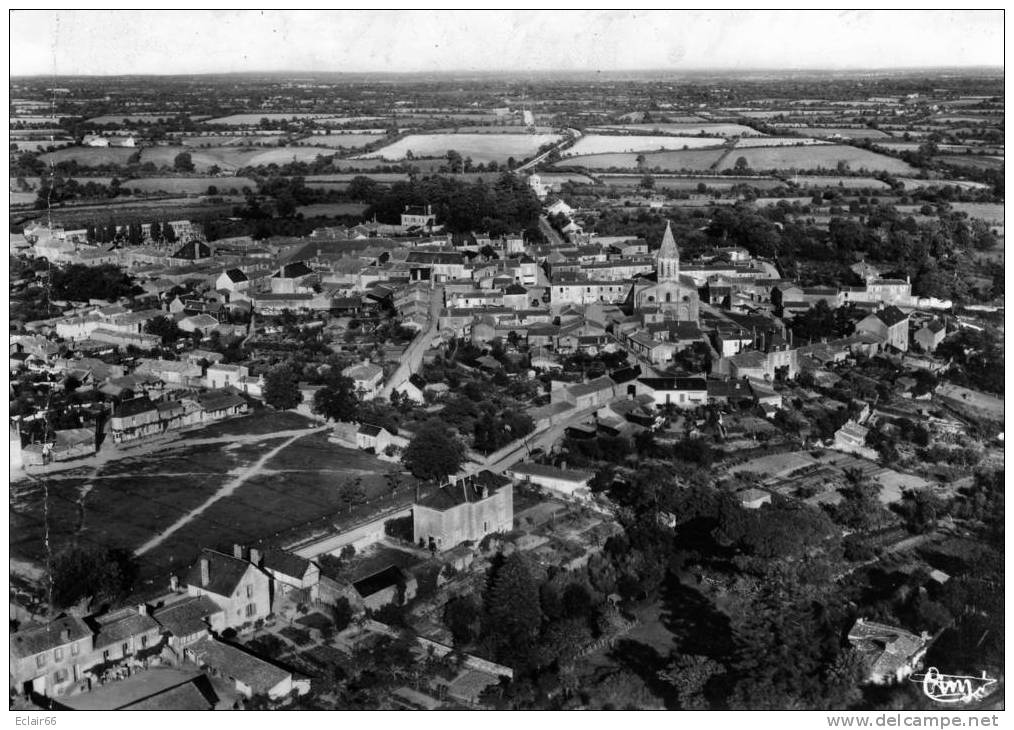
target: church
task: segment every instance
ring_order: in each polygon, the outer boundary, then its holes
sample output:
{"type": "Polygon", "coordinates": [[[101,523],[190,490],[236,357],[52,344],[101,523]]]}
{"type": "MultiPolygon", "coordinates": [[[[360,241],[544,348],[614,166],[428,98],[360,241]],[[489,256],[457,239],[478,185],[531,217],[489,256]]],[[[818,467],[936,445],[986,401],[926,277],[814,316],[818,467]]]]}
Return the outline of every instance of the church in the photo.
{"type": "Polygon", "coordinates": [[[656,270],[654,274],[635,279],[632,287],[629,301],[632,305],[633,313],[642,315],[645,322],[672,321],[699,323],[699,297],[697,288],[692,278],[680,274],[679,252],[671,230],[671,225],[668,221],[660,248],[656,256],[656,270]]]}

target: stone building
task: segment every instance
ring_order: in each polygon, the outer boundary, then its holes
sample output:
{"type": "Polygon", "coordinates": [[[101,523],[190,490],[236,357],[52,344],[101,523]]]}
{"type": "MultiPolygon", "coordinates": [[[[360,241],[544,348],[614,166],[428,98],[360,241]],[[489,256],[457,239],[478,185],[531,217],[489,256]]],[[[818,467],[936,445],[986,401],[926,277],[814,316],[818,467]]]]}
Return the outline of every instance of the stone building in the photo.
{"type": "Polygon", "coordinates": [[[483,471],[442,487],[415,504],[413,508],[413,535],[415,542],[441,550],[447,550],[467,540],[477,541],[489,534],[510,531],[513,527],[513,488],[509,479],[495,475],[488,471],[483,471]]]}

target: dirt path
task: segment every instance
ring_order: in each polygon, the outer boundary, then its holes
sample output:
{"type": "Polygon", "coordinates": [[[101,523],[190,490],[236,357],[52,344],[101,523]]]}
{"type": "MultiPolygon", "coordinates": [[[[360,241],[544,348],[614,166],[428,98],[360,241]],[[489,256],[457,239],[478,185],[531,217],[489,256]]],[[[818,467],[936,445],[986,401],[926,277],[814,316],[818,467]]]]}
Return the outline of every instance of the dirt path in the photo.
{"type": "Polygon", "coordinates": [[[238,472],[233,479],[222,485],[217,492],[202,504],[178,520],[161,533],[138,548],[134,553],[139,556],[158,546],[174,533],[190,522],[219,500],[232,494],[250,478],[260,473],[267,462],[298,439],[306,435],[324,430],[329,427],[314,429],[302,429],[281,444],[266,453],[254,463],[238,472]]]}

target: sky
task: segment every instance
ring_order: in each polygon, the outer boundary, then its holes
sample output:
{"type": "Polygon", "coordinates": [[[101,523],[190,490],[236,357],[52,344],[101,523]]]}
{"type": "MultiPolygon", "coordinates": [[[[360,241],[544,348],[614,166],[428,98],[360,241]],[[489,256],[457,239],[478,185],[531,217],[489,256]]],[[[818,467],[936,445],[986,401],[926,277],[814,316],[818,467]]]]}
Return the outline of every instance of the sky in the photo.
{"type": "Polygon", "coordinates": [[[10,11],[10,71],[12,75],[77,75],[178,74],[277,71],[366,72],[707,70],[905,68],[936,66],[1002,66],[1004,61],[1003,11],[871,11],[596,11],[584,10],[432,11],[242,11],[236,10],[136,11],[128,10],[58,11],[10,11]]]}

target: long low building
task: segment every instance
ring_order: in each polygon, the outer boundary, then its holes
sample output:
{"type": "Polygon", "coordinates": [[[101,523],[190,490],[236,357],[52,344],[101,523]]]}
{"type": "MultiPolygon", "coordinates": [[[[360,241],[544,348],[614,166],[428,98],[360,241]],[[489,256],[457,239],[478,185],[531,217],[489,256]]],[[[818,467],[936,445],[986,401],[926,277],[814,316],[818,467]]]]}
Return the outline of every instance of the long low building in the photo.
{"type": "Polygon", "coordinates": [[[506,475],[522,483],[532,484],[565,496],[585,499],[590,497],[589,484],[594,476],[593,472],[581,470],[572,470],[534,463],[519,462],[508,469],[506,475]]]}

